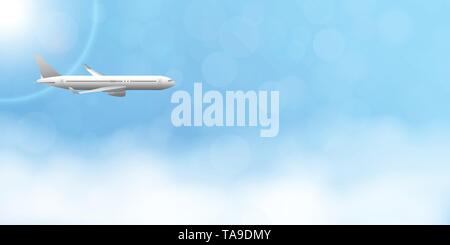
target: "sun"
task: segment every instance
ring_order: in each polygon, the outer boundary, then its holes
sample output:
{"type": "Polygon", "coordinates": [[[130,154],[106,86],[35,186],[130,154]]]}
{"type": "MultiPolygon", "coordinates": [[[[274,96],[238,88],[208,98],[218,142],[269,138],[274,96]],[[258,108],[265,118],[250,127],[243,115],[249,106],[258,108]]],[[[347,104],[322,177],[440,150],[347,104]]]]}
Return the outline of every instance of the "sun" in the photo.
{"type": "Polygon", "coordinates": [[[26,0],[0,0],[0,36],[15,36],[23,32],[25,28],[30,14],[28,10],[29,8],[29,2],[26,0]]]}

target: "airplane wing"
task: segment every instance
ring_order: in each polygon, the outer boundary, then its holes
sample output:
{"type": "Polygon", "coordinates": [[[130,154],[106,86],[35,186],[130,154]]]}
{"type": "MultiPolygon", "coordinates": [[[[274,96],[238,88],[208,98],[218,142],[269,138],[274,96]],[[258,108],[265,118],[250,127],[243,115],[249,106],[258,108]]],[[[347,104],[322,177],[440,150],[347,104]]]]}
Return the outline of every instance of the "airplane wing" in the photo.
{"type": "Polygon", "coordinates": [[[84,64],[85,69],[93,76],[103,76],[103,74],[94,70],[86,64],[84,64]]]}
{"type": "Polygon", "coordinates": [[[76,90],[71,87],[68,88],[73,92],[73,93],[78,94],[97,93],[98,92],[107,92],[109,95],[114,96],[122,97],[126,95],[126,93],[125,86],[110,86],[108,87],[103,87],[95,89],[89,90],[76,90]]]}

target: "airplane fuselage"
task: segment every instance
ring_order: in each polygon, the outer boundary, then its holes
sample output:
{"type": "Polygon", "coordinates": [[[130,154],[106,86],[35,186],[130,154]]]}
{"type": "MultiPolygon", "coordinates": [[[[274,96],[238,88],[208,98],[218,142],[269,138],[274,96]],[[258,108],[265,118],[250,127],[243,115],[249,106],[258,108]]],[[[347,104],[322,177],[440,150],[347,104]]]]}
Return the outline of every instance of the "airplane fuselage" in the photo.
{"type": "Polygon", "coordinates": [[[107,87],[122,87],[126,90],[159,90],[169,88],[175,85],[175,82],[170,78],[163,76],[110,76],[107,75],[103,76],[63,76],[44,78],[39,79],[37,82],[64,89],[85,90],[89,90],[107,87]]]}

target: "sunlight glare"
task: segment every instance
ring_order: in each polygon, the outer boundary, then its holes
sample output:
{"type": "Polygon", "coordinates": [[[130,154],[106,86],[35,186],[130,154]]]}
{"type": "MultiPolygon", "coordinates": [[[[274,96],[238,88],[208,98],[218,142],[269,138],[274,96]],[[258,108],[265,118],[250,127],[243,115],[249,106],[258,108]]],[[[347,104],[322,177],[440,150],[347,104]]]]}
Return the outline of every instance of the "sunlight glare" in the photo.
{"type": "Polygon", "coordinates": [[[5,37],[9,37],[18,35],[23,33],[27,23],[26,23],[30,13],[28,12],[29,6],[29,2],[25,0],[0,0],[0,35],[5,37]]]}

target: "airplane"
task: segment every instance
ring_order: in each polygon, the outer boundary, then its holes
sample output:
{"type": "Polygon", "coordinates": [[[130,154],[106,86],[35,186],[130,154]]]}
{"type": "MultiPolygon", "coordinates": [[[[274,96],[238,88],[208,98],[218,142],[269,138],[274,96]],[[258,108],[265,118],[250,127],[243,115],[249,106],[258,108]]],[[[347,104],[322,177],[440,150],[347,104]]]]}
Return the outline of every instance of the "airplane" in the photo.
{"type": "Polygon", "coordinates": [[[163,76],[158,76],[114,75],[104,75],[94,70],[87,65],[84,65],[85,69],[90,73],[90,76],[76,75],[61,75],[54,69],[40,56],[36,56],[36,61],[39,67],[41,78],[37,80],[37,83],[45,84],[50,86],[67,89],[76,94],[82,94],[104,92],[112,96],[121,97],[125,96],[127,90],[160,90],[169,88],[175,86],[175,81],[169,77],[163,76]]]}

